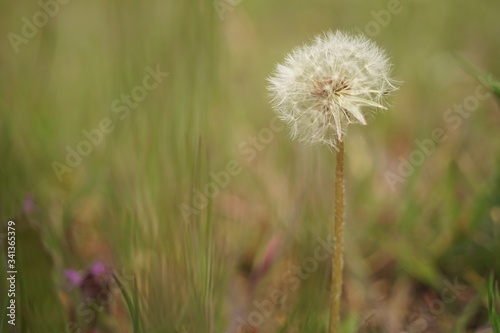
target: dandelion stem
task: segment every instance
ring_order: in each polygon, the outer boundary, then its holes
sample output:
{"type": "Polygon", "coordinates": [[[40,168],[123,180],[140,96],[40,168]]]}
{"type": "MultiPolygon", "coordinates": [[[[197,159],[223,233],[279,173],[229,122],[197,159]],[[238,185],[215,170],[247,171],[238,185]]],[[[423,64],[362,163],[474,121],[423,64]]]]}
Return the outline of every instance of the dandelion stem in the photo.
{"type": "Polygon", "coordinates": [[[330,322],[329,333],[338,333],[340,320],[340,308],[342,288],[343,254],[344,210],[344,142],[339,139],[338,147],[338,151],[336,155],[335,200],[334,240],[335,248],[332,260],[331,298],[331,303],[330,322]]]}

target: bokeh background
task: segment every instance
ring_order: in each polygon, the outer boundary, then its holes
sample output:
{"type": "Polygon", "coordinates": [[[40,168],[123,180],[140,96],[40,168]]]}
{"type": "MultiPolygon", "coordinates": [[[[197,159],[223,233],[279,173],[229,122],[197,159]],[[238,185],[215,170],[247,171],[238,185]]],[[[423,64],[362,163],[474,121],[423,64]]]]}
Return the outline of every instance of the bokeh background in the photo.
{"type": "Polygon", "coordinates": [[[404,83],[391,100],[391,107],[365,127],[351,127],[347,142],[347,195],[345,273],[342,332],[472,332],[488,325],[486,281],[491,274],[500,274],[500,136],[500,108],[495,94],[472,103],[477,89],[484,93],[487,76],[500,77],[500,2],[489,0],[472,2],[465,0],[281,1],[220,0],[210,1],[44,1],[0,2],[0,65],[0,214],[3,258],[0,281],[6,281],[6,221],[16,221],[17,298],[16,327],[7,324],[7,283],[0,283],[1,332],[327,332],[330,260],[316,262],[308,273],[295,273],[331,231],[333,211],[334,156],[328,148],[290,141],[286,130],[271,130],[273,115],[266,89],[266,78],[287,52],[325,30],[364,31],[392,56],[394,76],[404,83]],[[429,140],[436,128],[444,129],[447,139],[433,147],[392,186],[388,179],[412,153],[422,151],[415,141],[429,140]],[[145,76],[158,68],[168,75],[133,106],[127,107],[121,96],[140,92],[145,76]],[[83,132],[98,129],[104,119],[110,132],[96,136],[96,145],[85,146],[83,132]],[[467,101],[475,105],[453,122],[446,119],[455,107],[467,101]],[[107,302],[85,303],[85,294],[109,289],[107,302]],[[67,278],[71,268],[87,279],[69,288],[67,278]],[[79,146],[87,156],[73,157],[74,166],[68,166],[67,151],[79,146]],[[99,279],[91,272],[96,263],[106,265],[99,279]],[[213,175],[229,174],[216,184],[213,175]],[[36,28],[27,27],[37,14],[36,28]]]}

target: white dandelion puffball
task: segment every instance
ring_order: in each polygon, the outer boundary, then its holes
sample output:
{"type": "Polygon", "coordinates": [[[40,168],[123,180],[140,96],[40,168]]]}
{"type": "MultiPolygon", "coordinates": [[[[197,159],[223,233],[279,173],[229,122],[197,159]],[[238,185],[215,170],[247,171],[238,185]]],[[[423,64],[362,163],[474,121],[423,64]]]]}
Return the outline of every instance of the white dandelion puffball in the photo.
{"type": "Polygon", "coordinates": [[[390,78],[391,64],[385,52],[374,43],[363,36],[352,36],[338,31],[318,35],[311,44],[295,48],[286,58],[284,64],[278,64],[272,76],[268,78],[273,107],[281,119],[290,125],[292,137],[304,142],[313,143],[323,143],[335,148],[344,137],[348,124],[355,123],[366,125],[368,116],[378,110],[388,109],[383,105],[384,97],[397,89],[395,81],[390,78]]]}

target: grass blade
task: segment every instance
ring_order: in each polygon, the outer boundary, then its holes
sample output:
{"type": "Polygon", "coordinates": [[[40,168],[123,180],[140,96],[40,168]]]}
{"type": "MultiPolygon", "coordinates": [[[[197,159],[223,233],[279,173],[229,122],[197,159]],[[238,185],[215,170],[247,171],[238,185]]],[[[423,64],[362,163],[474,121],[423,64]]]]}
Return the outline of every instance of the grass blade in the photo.
{"type": "Polygon", "coordinates": [[[491,325],[494,333],[500,333],[500,316],[498,306],[499,301],[500,303],[500,292],[498,286],[494,280],[493,274],[491,274],[488,283],[488,313],[491,325]]]}
{"type": "Polygon", "coordinates": [[[112,274],[119,288],[127,306],[131,319],[133,326],[133,333],[140,333],[140,314],[138,300],[137,283],[134,278],[134,288],[133,301],[131,298],[125,287],[115,274],[112,274]]]}

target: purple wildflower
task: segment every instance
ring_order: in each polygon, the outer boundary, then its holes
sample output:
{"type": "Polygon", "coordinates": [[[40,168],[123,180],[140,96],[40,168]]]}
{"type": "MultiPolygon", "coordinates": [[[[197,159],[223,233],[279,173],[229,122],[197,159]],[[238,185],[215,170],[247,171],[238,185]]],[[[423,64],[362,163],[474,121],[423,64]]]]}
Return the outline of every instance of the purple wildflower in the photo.
{"type": "Polygon", "coordinates": [[[102,303],[100,299],[109,299],[110,287],[112,277],[111,270],[107,268],[102,262],[96,262],[84,272],[80,273],[74,270],[66,270],[65,275],[68,282],[69,290],[78,287],[80,290],[83,300],[88,303],[96,300],[102,303]]]}

